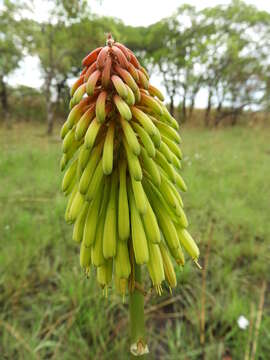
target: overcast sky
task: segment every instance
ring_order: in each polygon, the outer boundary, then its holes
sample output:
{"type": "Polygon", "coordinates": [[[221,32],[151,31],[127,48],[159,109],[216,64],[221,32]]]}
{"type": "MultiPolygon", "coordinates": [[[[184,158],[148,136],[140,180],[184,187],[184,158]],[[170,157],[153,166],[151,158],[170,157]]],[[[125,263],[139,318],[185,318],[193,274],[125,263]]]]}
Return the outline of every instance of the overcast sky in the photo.
{"type": "MultiPolygon", "coordinates": [[[[126,25],[141,26],[139,25],[146,26],[172,14],[177,8],[183,4],[188,3],[195,6],[200,9],[221,4],[229,4],[230,0],[159,0],[135,0],[131,1],[125,0],[103,0],[102,5],[97,1],[91,1],[92,5],[91,6],[92,11],[100,15],[116,17],[122,20],[126,25]]],[[[11,85],[21,84],[36,87],[40,87],[42,83],[37,58],[27,57],[21,64],[21,66],[14,75],[10,76],[9,81],[11,85]]],[[[36,10],[34,18],[39,21],[46,20],[48,16],[48,2],[41,0],[36,0],[36,10]]],[[[255,5],[258,9],[270,11],[270,0],[245,0],[246,3],[255,5]]],[[[197,106],[203,107],[205,102],[205,95],[202,93],[197,102],[197,106]]],[[[151,81],[157,85],[160,85],[160,79],[156,77],[151,81]]]]}
{"type": "MultiPolygon", "coordinates": [[[[144,25],[148,25],[170,15],[180,6],[187,3],[194,6],[199,9],[200,9],[221,4],[228,4],[232,1],[226,0],[155,0],[135,0],[131,1],[119,0],[104,0],[100,6],[98,3],[93,2],[92,7],[93,11],[99,14],[117,17],[123,20],[126,24],[135,26],[144,25]]],[[[264,10],[270,11],[270,0],[246,0],[245,3],[256,5],[257,8],[264,10]]]]}

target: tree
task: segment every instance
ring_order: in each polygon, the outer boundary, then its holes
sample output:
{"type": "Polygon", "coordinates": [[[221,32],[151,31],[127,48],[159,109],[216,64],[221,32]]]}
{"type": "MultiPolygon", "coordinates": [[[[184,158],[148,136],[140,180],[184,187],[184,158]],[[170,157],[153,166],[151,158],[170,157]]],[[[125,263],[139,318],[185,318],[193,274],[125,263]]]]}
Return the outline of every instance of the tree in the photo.
{"type": "Polygon", "coordinates": [[[50,1],[51,6],[49,15],[47,21],[41,23],[33,22],[32,30],[34,38],[34,41],[30,48],[31,53],[38,55],[44,80],[44,94],[46,99],[47,117],[47,133],[50,135],[53,131],[54,118],[53,103],[56,97],[57,103],[66,88],[66,83],[69,78],[78,74],[79,70],[78,64],[81,63],[77,60],[85,56],[89,48],[96,46],[98,37],[94,28],[89,20],[90,16],[90,11],[85,0],[78,0],[70,2],[65,0],[58,0],[56,1],[50,1]]]}
{"type": "Polygon", "coordinates": [[[22,40],[19,35],[21,30],[21,25],[20,20],[16,20],[16,15],[21,8],[22,4],[20,3],[15,5],[12,1],[5,0],[3,4],[3,8],[0,14],[0,54],[1,52],[0,61],[0,97],[1,105],[4,114],[4,118],[6,117],[9,109],[8,95],[7,80],[8,76],[13,72],[19,67],[19,63],[23,56],[23,51],[22,40]]]}
{"type": "Polygon", "coordinates": [[[68,1],[62,1],[52,2],[51,14],[48,21],[41,23],[36,23],[33,25],[34,33],[34,45],[31,49],[32,53],[38,55],[44,80],[44,94],[46,99],[47,115],[47,132],[49,135],[53,133],[54,115],[53,106],[54,102],[59,103],[64,97],[67,101],[67,84],[68,80],[78,75],[80,70],[81,59],[92,49],[99,46],[104,42],[105,34],[111,31],[115,34],[119,35],[118,30],[118,24],[121,22],[116,21],[112,18],[95,16],[91,14],[86,2],[82,0],[72,1],[73,7],[68,1]]]}
{"type": "Polygon", "coordinates": [[[266,59],[270,56],[264,53],[268,43],[266,34],[269,33],[269,14],[263,11],[259,11],[253,6],[248,5],[243,2],[238,0],[234,0],[229,6],[219,6],[212,8],[206,9],[201,12],[204,22],[212,24],[213,31],[209,37],[208,52],[208,60],[206,63],[205,80],[205,84],[208,90],[208,104],[205,115],[205,124],[209,124],[209,116],[211,107],[214,102],[216,106],[215,125],[218,125],[224,118],[231,117],[231,123],[234,125],[242,111],[247,108],[254,108],[262,105],[264,83],[262,80],[262,75],[265,71],[263,63],[269,63],[266,59]]]}
{"type": "MultiPolygon", "coordinates": [[[[47,133],[50,135],[53,131],[54,116],[53,107],[53,96],[57,85],[55,81],[58,75],[63,73],[68,68],[71,66],[70,62],[72,50],[69,37],[66,30],[67,25],[72,21],[76,21],[78,16],[85,11],[86,4],[85,1],[75,1],[69,2],[65,0],[49,1],[50,7],[49,15],[47,21],[42,23],[33,22],[32,27],[32,34],[34,40],[29,49],[32,54],[37,54],[39,58],[42,72],[44,79],[44,93],[46,101],[47,126],[47,133]]],[[[59,92],[61,91],[61,87],[57,87],[60,88],[59,92]]]]}
{"type": "Polygon", "coordinates": [[[203,83],[204,75],[202,66],[205,61],[207,54],[207,38],[208,26],[201,22],[194,7],[187,5],[182,5],[174,15],[155,24],[150,26],[147,44],[147,49],[152,62],[162,76],[164,85],[170,100],[170,111],[173,112],[175,107],[175,99],[177,95],[181,100],[181,111],[183,120],[192,115],[196,97],[203,83]],[[189,107],[189,111],[187,113],[187,107],[189,107]]]}
{"type": "Polygon", "coordinates": [[[170,99],[170,112],[174,114],[174,103],[175,97],[181,85],[179,68],[183,66],[177,57],[175,25],[175,17],[170,17],[156,23],[149,27],[149,34],[146,38],[145,42],[147,50],[149,64],[150,63],[155,71],[156,68],[163,80],[163,84],[170,99]]]}
{"type": "Polygon", "coordinates": [[[208,93],[207,106],[205,112],[205,124],[209,125],[212,108],[215,108],[215,125],[219,124],[224,118],[230,117],[234,125],[243,110],[265,106],[269,101],[268,89],[269,83],[268,77],[270,64],[269,51],[269,14],[239,0],[234,0],[231,4],[213,7],[198,11],[193,7],[188,5],[182,6],[170,17],[150,26],[146,33],[143,28],[141,32],[145,37],[145,49],[148,54],[148,63],[162,76],[164,85],[170,100],[170,109],[172,113],[175,106],[175,99],[180,97],[181,116],[182,120],[192,116],[197,95],[201,88],[207,89],[208,93]]]}

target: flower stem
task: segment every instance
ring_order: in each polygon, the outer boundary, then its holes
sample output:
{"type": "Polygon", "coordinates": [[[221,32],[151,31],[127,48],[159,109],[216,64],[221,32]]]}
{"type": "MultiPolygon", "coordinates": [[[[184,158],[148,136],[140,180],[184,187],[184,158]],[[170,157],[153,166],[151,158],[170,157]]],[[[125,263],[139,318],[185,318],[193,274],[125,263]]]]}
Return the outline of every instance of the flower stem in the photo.
{"type": "MultiPolygon", "coordinates": [[[[144,307],[144,294],[135,286],[134,290],[130,294],[129,304],[130,322],[131,344],[130,350],[133,355],[137,356],[141,356],[146,354],[149,352],[145,337],[145,330],[144,307]]],[[[134,274],[135,282],[140,286],[142,282],[141,277],[141,268],[138,264],[134,264],[134,274]]]]}

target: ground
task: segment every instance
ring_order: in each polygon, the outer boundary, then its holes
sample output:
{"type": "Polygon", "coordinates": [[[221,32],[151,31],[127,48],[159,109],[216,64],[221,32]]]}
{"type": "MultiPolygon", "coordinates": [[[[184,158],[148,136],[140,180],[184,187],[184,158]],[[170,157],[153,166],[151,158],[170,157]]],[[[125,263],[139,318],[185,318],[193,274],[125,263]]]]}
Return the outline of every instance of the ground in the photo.
{"type": "MultiPolygon", "coordinates": [[[[190,222],[190,230],[200,247],[202,272],[188,259],[184,270],[177,269],[178,285],[171,297],[165,288],[161,298],[150,292],[146,298],[146,313],[149,344],[151,352],[150,359],[248,359],[248,349],[257,346],[256,359],[266,359],[270,350],[270,333],[269,302],[264,291],[269,272],[270,196],[270,146],[269,129],[263,128],[238,127],[210,130],[185,126],[181,131],[184,157],[182,174],[188,186],[188,192],[183,195],[186,213],[190,222]],[[242,314],[252,324],[241,330],[237,321],[242,314]],[[258,313],[262,315],[262,323],[256,322],[258,313]],[[257,337],[255,328],[259,326],[257,337]]],[[[0,234],[1,238],[0,267],[0,341],[1,359],[63,359],[128,359],[128,310],[127,303],[122,304],[122,299],[110,291],[107,299],[103,298],[93,276],[86,280],[79,267],[78,246],[72,242],[72,228],[64,223],[64,215],[66,200],[60,192],[61,176],[59,166],[61,145],[58,137],[49,138],[43,136],[46,128],[38,123],[14,124],[13,129],[0,128],[0,234]]]]}

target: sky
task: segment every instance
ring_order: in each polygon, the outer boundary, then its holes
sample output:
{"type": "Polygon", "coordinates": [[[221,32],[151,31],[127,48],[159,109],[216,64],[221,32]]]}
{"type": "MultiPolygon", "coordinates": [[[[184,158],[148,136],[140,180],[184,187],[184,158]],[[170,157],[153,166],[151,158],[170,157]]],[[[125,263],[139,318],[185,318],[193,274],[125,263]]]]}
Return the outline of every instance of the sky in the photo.
{"type": "MultiPolygon", "coordinates": [[[[101,4],[100,2],[91,0],[91,11],[100,15],[116,17],[122,20],[125,24],[135,26],[147,26],[158,21],[163,18],[171,15],[180,6],[186,3],[194,6],[198,9],[223,4],[229,4],[231,0],[162,0],[135,0],[131,1],[125,0],[103,0],[101,4]]],[[[20,68],[12,75],[8,78],[10,85],[16,85],[18,84],[32,86],[38,88],[42,86],[42,79],[40,74],[38,58],[27,56],[21,64],[20,68]]],[[[34,19],[39,21],[46,20],[48,16],[48,2],[41,0],[35,0],[36,10],[33,16],[34,19]]],[[[254,5],[261,10],[265,10],[270,12],[270,0],[246,0],[245,3],[254,5]]],[[[206,99],[204,93],[198,95],[198,99],[196,105],[199,107],[204,107],[206,99]]],[[[153,76],[152,83],[162,88],[161,79],[157,76],[153,76]]]]}
{"type": "MultiPolygon", "coordinates": [[[[103,0],[101,5],[93,2],[92,7],[93,11],[101,15],[107,15],[120,18],[128,25],[139,26],[139,25],[146,26],[159,20],[162,18],[169,16],[180,6],[187,3],[194,6],[198,9],[200,9],[221,4],[229,4],[231,0],[162,0],[135,0],[131,1],[123,0],[103,0]]],[[[258,9],[270,11],[270,0],[246,0],[245,3],[255,5],[258,9]]]]}

